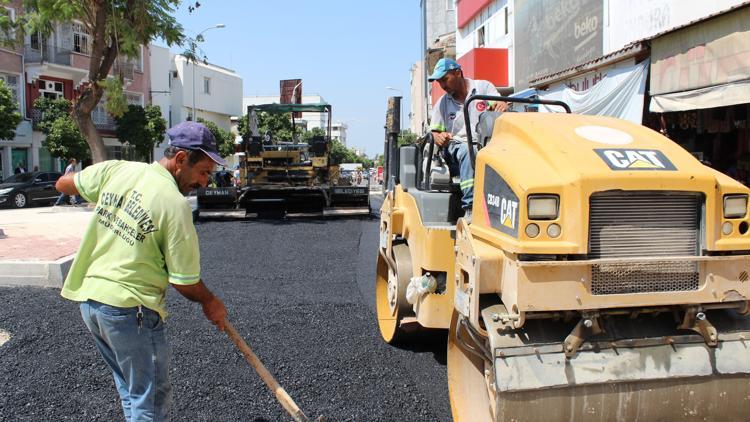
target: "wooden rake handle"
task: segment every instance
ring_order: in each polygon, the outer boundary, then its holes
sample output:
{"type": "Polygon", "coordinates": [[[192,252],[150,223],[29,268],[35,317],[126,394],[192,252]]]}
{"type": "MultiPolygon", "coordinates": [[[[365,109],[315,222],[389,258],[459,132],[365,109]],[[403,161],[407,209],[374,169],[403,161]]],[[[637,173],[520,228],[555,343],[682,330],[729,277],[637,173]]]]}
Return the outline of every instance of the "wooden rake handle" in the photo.
{"type": "Polygon", "coordinates": [[[291,416],[296,422],[306,422],[309,420],[284,389],[280,385],[267,369],[229,321],[225,319],[225,331],[229,337],[242,353],[247,361],[257,372],[268,387],[275,395],[278,401],[282,406],[291,416]]]}

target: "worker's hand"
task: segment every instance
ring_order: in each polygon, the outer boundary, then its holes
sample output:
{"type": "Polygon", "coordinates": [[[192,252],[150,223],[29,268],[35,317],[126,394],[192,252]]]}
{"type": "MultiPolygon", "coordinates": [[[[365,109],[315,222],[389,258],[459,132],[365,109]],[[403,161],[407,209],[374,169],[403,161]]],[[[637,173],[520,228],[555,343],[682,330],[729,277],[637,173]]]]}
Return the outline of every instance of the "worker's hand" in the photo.
{"type": "Polygon", "coordinates": [[[227,312],[225,307],[222,301],[216,296],[212,296],[212,298],[202,304],[202,308],[205,315],[207,319],[217,326],[220,331],[224,331],[227,312]]]}
{"type": "Polygon", "coordinates": [[[433,132],[433,137],[435,141],[436,145],[440,146],[438,147],[442,147],[445,145],[449,143],[452,138],[452,137],[451,133],[447,132],[433,132]]]}
{"type": "Polygon", "coordinates": [[[497,101],[489,108],[493,111],[500,112],[504,112],[508,110],[510,105],[506,102],[502,101],[497,101]]]}

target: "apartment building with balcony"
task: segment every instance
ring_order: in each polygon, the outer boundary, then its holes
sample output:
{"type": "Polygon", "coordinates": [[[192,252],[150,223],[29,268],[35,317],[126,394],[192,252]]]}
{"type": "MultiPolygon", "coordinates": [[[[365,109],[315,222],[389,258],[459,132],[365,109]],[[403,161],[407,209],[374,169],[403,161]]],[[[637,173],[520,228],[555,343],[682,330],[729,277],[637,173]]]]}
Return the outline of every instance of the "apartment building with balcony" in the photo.
{"type": "MultiPolygon", "coordinates": [[[[23,120],[17,128],[15,138],[11,140],[0,140],[0,176],[5,177],[12,174],[16,164],[21,163],[26,169],[57,170],[64,168],[64,159],[54,158],[44,146],[45,135],[34,126],[41,119],[41,112],[34,107],[34,101],[40,97],[74,99],[81,84],[87,81],[90,51],[93,40],[80,22],[64,22],[56,25],[51,34],[45,36],[39,33],[26,34],[22,42],[14,49],[0,48],[0,75],[10,87],[18,101],[23,120]]],[[[121,57],[117,59],[111,75],[122,75],[124,80],[124,93],[128,104],[146,105],[149,100],[150,81],[148,47],[142,46],[138,56],[131,58],[121,57]]],[[[107,113],[104,106],[107,98],[103,98],[92,114],[92,118],[104,141],[110,159],[128,158],[127,149],[115,137],[116,124],[114,118],[107,113]]],[[[21,1],[15,1],[6,6],[12,18],[22,12],[21,1]]]]}
{"type": "MultiPolygon", "coordinates": [[[[32,138],[32,128],[29,119],[22,119],[16,130],[16,135],[14,139],[6,139],[0,140],[0,179],[4,178],[13,173],[14,168],[20,161],[25,167],[29,165],[31,156],[32,138]]],[[[10,89],[14,98],[18,102],[20,113],[24,115],[25,102],[24,89],[24,63],[23,46],[18,45],[14,48],[10,47],[0,47],[0,77],[10,89]]],[[[11,19],[15,19],[18,11],[22,10],[20,0],[16,0],[2,6],[6,8],[11,19]]]]}

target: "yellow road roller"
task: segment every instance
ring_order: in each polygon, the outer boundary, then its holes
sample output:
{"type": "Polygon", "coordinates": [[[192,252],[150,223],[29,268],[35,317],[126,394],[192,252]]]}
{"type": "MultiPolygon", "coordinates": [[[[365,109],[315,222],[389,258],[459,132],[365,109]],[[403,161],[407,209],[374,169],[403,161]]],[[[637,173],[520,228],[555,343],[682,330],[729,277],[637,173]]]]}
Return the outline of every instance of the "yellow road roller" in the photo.
{"type": "MultiPolygon", "coordinates": [[[[471,223],[461,218],[458,184],[435,153],[433,143],[400,148],[390,175],[395,182],[385,198],[381,213],[376,285],[377,318],[383,340],[396,345],[423,328],[448,328],[447,365],[451,409],[455,421],[609,421],[748,420],[750,413],[750,222],[747,187],[701,163],[674,142],[645,127],[614,118],[563,113],[484,113],[468,132],[466,141],[479,148],[471,157],[475,167],[475,191],[471,223]]],[[[502,97],[472,96],[464,104],[464,114],[472,101],[545,102],[502,97]]]]}

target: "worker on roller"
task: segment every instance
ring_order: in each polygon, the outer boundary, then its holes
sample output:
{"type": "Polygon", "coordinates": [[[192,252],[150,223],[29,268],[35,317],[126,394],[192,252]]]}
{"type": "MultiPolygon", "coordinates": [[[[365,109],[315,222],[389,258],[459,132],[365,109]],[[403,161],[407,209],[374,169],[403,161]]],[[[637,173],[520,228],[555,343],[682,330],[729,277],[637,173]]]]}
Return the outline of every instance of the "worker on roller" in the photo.
{"type": "MultiPolygon", "coordinates": [[[[474,184],[474,171],[469,157],[463,111],[464,102],[471,95],[500,95],[492,83],[484,80],[474,80],[464,77],[461,67],[455,60],[448,58],[442,58],[436,64],[432,73],[429,77],[428,81],[437,81],[442,89],[446,92],[437,102],[433,108],[430,127],[436,144],[441,148],[452,175],[458,174],[460,178],[460,186],[462,193],[461,205],[465,212],[464,217],[467,221],[471,222],[471,207],[473,202],[474,184]]],[[[509,106],[504,102],[473,101],[470,105],[470,121],[473,127],[478,121],[478,117],[481,112],[487,110],[504,112],[509,106]]]]}
{"type": "Polygon", "coordinates": [[[61,292],[62,297],[78,302],[84,323],[93,336],[96,347],[111,370],[127,421],[161,421],[166,419],[171,401],[171,386],[169,378],[169,350],[164,320],[166,316],[166,295],[169,284],[188,300],[201,303],[205,317],[223,331],[225,324],[226,310],[223,303],[201,282],[198,237],[192,221],[191,209],[183,195],[198,187],[205,187],[209,176],[217,164],[226,165],[218,154],[214,137],[203,124],[188,121],[178,124],[169,130],[170,143],[161,160],[152,164],[124,161],[107,161],[88,167],[81,172],[63,175],[55,185],[58,190],[69,195],[80,195],[96,207],[61,292]]]}

